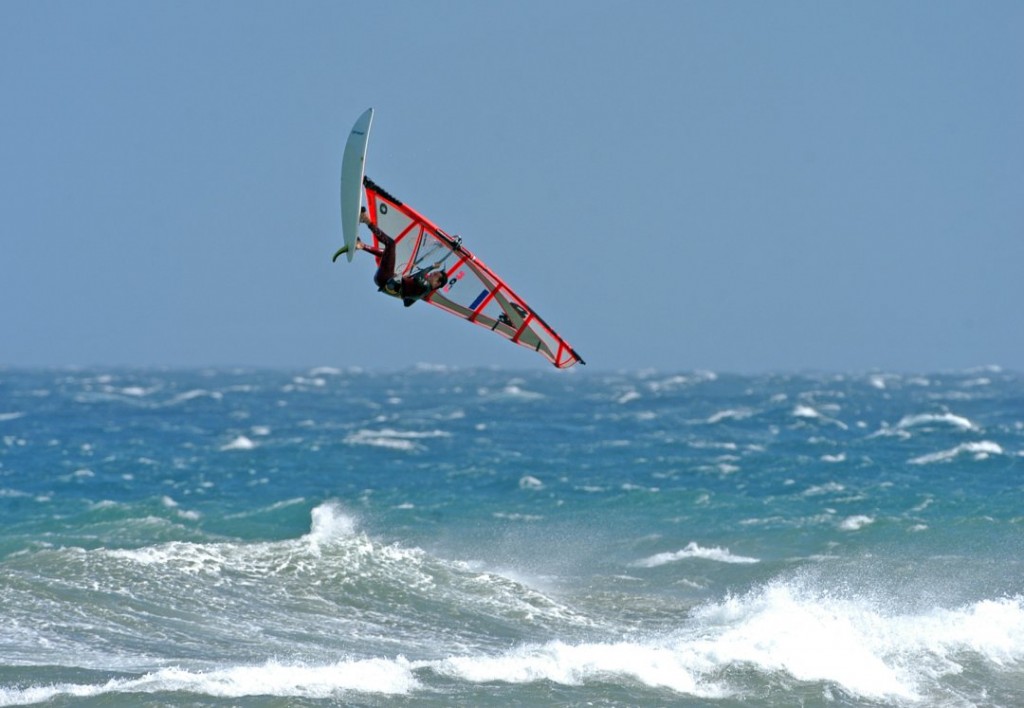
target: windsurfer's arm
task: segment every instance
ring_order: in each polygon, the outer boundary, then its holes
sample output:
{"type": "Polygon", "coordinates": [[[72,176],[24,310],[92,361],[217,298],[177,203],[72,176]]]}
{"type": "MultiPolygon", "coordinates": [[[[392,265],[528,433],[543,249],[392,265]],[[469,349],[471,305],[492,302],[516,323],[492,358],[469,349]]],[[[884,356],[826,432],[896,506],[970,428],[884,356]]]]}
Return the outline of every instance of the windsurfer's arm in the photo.
{"type": "Polygon", "coordinates": [[[412,278],[416,279],[418,283],[427,286],[426,277],[435,271],[439,270],[443,265],[443,261],[439,261],[431,265],[421,269],[412,274],[412,278]]]}

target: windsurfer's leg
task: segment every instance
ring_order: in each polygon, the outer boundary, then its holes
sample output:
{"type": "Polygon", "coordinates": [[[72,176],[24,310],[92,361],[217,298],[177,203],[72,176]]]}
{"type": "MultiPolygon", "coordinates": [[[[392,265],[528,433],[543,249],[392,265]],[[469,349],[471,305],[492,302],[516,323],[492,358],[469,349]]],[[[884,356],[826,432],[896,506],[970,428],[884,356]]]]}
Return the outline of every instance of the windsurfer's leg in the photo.
{"type": "MultiPolygon", "coordinates": [[[[379,253],[380,263],[374,277],[374,281],[378,288],[383,288],[387,283],[395,274],[395,245],[393,240],[385,235],[385,239],[380,239],[384,246],[383,252],[379,253]]],[[[370,249],[363,249],[369,251],[370,249]]]]}
{"type": "Polygon", "coordinates": [[[375,257],[379,258],[384,255],[384,249],[383,249],[368,245],[358,240],[357,245],[357,249],[365,252],[375,257]]]}
{"type": "Polygon", "coordinates": [[[368,227],[377,239],[379,245],[383,245],[383,250],[363,245],[362,249],[381,259],[374,277],[374,281],[378,288],[383,289],[387,283],[395,274],[395,243],[393,239],[375,224],[371,220],[364,207],[360,215],[360,221],[368,227]]]}
{"type": "Polygon", "coordinates": [[[393,239],[381,229],[374,224],[368,223],[367,225],[376,237],[378,241],[384,243],[385,248],[394,243],[393,239]]]}
{"type": "MultiPolygon", "coordinates": [[[[381,257],[385,251],[375,247],[367,245],[360,240],[358,238],[355,245],[355,251],[365,251],[375,257],[381,257]]],[[[332,262],[337,260],[342,255],[349,251],[349,247],[346,245],[338,249],[332,258],[332,262]]]]}
{"type": "Polygon", "coordinates": [[[380,241],[384,242],[385,247],[394,240],[375,224],[370,219],[364,207],[364,209],[360,214],[360,222],[366,225],[376,237],[380,241]]]}

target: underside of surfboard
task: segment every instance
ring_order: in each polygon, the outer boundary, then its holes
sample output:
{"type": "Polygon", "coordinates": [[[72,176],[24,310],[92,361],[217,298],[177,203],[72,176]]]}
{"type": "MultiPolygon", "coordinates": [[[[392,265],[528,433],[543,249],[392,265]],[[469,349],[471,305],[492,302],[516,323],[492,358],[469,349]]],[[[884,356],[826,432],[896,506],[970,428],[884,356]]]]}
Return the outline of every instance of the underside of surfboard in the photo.
{"type": "Polygon", "coordinates": [[[362,187],[365,168],[365,158],[373,114],[373,108],[368,108],[358,119],[350,132],[344,149],[340,185],[340,199],[342,228],[347,258],[350,263],[355,254],[362,194],[362,187]]]}

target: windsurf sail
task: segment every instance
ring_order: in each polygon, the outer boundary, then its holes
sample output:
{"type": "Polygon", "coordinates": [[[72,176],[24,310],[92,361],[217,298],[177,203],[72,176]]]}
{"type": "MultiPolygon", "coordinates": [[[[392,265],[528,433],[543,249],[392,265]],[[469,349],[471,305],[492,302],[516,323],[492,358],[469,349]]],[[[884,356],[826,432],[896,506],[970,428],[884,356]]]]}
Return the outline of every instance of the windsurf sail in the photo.
{"type": "Polygon", "coordinates": [[[363,182],[371,221],[396,242],[396,274],[410,274],[436,264],[448,275],[448,284],[423,299],[432,305],[486,329],[514,343],[539,353],[559,368],[568,368],[577,363],[586,364],[577,352],[560,336],[498,276],[463,245],[460,238],[449,235],[416,211],[390,194],[365,176],[363,182]]]}

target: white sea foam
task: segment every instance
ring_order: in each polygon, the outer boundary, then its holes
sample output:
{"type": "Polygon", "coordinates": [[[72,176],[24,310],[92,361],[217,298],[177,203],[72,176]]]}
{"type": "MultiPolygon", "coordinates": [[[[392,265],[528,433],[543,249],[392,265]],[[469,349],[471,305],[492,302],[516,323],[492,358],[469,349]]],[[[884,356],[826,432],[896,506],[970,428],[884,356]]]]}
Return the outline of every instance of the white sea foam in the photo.
{"type": "Polygon", "coordinates": [[[634,389],[631,389],[617,396],[615,400],[617,404],[625,404],[641,398],[641,394],[634,389]]]}
{"type": "Polygon", "coordinates": [[[956,674],[961,671],[959,652],[974,651],[1001,665],[1024,658],[1024,609],[1021,598],[986,600],[952,610],[938,608],[921,614],[901,615],[864,599],[839,599],[828,593],[808,592],[797,586],[778,583],[750,595],[707,606],[696,615],[709,622],[724,622],[725,631],[714,641],[726,659],[752,664],[762,669],[783,669],[798,679],[834,681],[855,694],[869,698],[897,697],[914,698],[924,683],[943,673],[956,674]]]}
{"type": "Polygon", "coordinates": [[[753,409],[745,408],[729,409],[717,412],[708,418],[707,421],[710,424],[715,424],[725,420],[744,420],[751,417],[754,413],[753,409]]]}
{"type": "Polygon", "coordinates": [[[190,511],[181,509],[179,503],[172,498],[166,495],[161,498],[162,505],[170,509],[174,509],[178,517],[181,518],[194,521],[201,518],[201,513],[194,511],[190,511]]]}
{"type": "Polygon", "coordinates": [[[152,393],[157,389],[148,389],[138,386],[129,386],[120,390],[120,394],[133,397],[144,397],[152,393]]]}
{"type": "Polygon", "coordinates": [[[983,461],[991,455],[1004,455],[1004,450],[999,444],[989,441],[980,441],[961,444],[951,449],[924,455],[909,460],[909,464],[927,464],[945,462],[949,462],[962,455],[971,455],[975,461],[983,461]]]}
{"type": "Polygon", "coordinates": [[[694,558],[734,564],[747,564],[758,563],[759,559],[731,554],[729,550],[718,547],[704,548],[692,541],[683,549],[678,551],[659,553],[637,562],[634,566],[652,568],[688,559],[694,558]]]}
{"type": "Polygon", "coordinates": [[[832,683],[864,701],[923,701],[929,690],[941,676],[962,673],[963,651],[972,652],[1001,667],[1024,660],[1024,609],[1021,597],[982,601],[954,609],[936,609],[916,614],[896,614],[864,599],[841,599],[830,593],[808,592],[797,585],[779,582],[740,597],[732,597],[695,608],[684,628],[664,636],[635,641],[571,644],[561,641],[519,647],[495,656],[461,656],[439,661],[414,663],[415,668],[474,683],[537,683],[546,681],[563,685],[579,685],[591,682],[634,682],[703,698],[744,697],[726,678],[731,670],[756,671],[767,676],[785,674],[799,681],[832,683]]]}
{"type": "Polygon", "coordinates": [[[799,418],[805,420],[815,420],[834,425],[844,430],[848,429],[848,425],[840,420],[828,416],[813,407],[802,404],[797,404],[791,413],[793,417],[799,418]]]}
{"type": "Polygon", "coordinates": [[[109,695],[183,692],[221,698],[241,698],[255,696],[271,696],[287,698],[337,699],[341,693],[352,692],[391,695],[406,695],[419,687],[409,662],[401,657],[393,660],[383,659],[353,660],[318,666],[287,664],[271,661],[261,665],[237,666],[211,670],[189,670],[175,667],[161,669],[138,678],[114,679],[102,684],[61,684],[23,688],[0,688],[0,706],[42,703],[65,697],[81,699],[109,695]]]}
{"type": "MultiPolygon", "coordinates": [[[[299,541],[285,541],[277,544],[267,543],[244,544],[226,543],[196,543],[176,541],[133,549],[114,549],[101,551],[104,555],[148,566],[166,566],[183,575],[219,575],[225,567],[250,572],[268,572],[265,567],[276,567],[274,548],[290,552],[293,548],[319,555],[322,545],[338,540],[355,536],[357,524],[356,518],[346,512],[335,502],[328,502],[311,509],[311,531],[299,541]]],[[[178,509],[177,501],[165,496],[161,500],[164,507],[178,509]]],[[[153,522],[166,523],[163,519],[153,518],[153,522]]],[[[179,516],[193,513],[179,511],[179,516]]]]}
{"type": "Polygon", "coordinates": [[[969,431],[978,429],[969,419],[948,412],[939,414],[918,414],[905,416],[895,425],[899,429],[906,429],[921,426],[925,426],[937,424],[949,425],[959,429],[969,431]]]}
{"type": "Polygon", "coordinates": [[[815,485],[810,487],[801,494],[806,497],[827,494],[839,493],[845,490],[845,486],[836,482],[830,482],[823,485],[815,485]]]}
{"type": "Polygon", "coordinates": [[[425,439],[451,437],[451,434],[446,431],[438,430],[422,432],[408,431],[401,431],[388,428],[377,431],[362,429],[345,437],[344,443],[351,445],[362,445],[385,448],[409,452],[423,451],[424,447],[416,441],[425,439]]]}
{"type": "Polygon", "coordinates": [[[146,566],[162,566],[173,565],[177,572],[187,575],[199,575],[205,573],[218,573],[225,563],[225,548],[210,544],[206,545],[183,542],[171,542],[155,546],[149,546],[136,549],[117,549],[101,551],[105,555],[146,566]]]}
{"type": "Polygon", "coordinates": [[[542,481],[535,477],[530,475],[524,475],[519,481],[519,488],[523,490],[541,490],[545,486],[542,481]]]}
{"type": "Polygon", "coordinates": [[[706,371],[698,371],[688,375],[674,375],[659,381],[650,381],[646,384],[650,390],[656,393],[673,390],[677,388],[689,385],[716,381],[718,377],[714,372],[706,371]]]}
{"type": "Polygon", "coordinates": [[[503,388],[500,397],[524,400],[539,400],[545,398],[544,394],[524,389],[516,383],[510,383],[503,388]]]}
{"type": "Polygon", "coordinates": [[[846,518],[839,524],[839,529],[846,531],[857,531],[873,523],[876,520],[872,517],[864,515],[854,515],[846,518]]]}
{"type": "Polygon", "coordinates": [[[255,449],[258,445],[249,438],[243,435],[239,435],[233,440],[220,448],[221,451],[243,451],[255,449]]]}
{"type": "MultiPolygon", "coordinates": [[[[751,699],[735,681],[736,674],[760,675],[773,686],[792,688],[793,681],[837,686],[856,702],[932,704],[949,696],[945,676],[954,679],[978,658],[996,670],[1016,670],[1024,659],[1024,600],[1021,596],[982,600],[950,608],[900,611],[889,597],[879,600],[814,587],[799,580],[778,580],[748,593],[705,603],[680,616],[675,628],[659,634],[581,642],[563,640],[524,644],[496,653],[464,646],[446,658],[409,661],[401,655],[374,659],[350,659],[325,664],[266,662],[260,664],[194,668],[164,668],[142,676],[92,684],[18,685],[0,687],[0,706],[104,696],[116,700],[120,694],[178,693],[223,698],[268,697],[361,702],[348,692],[385,696],[413,695],[424,689],[432,695],[434,678],[473,684],[553,684],[563,686],[639,686],[671,691],[684,697],[751,699]]],[[[501,603],[527,591],[515,584],[513,597],[503,593],[510,581],[484,573],[476,581],[501,603]]],[[[325,519],[340,511],[336,504],[318,507],[325,519]]],[[[523,607],[543,607],[542,598],[531,593],[523,607]]],[[[383,557],[392,547],[371,547],[373,555],[383,557]]],[[[407,568],[412,554],[403,552],[401,568],[407,568]]],[[[314,511],[314,529],[320,524],[314,511]]]]}
{"type": "Polygon", "coordinates": [[[203,389],[194,389],[177,395],[168,401],[166,405],[175,405],[188,402],[201,397],[208,397],[214,400],[222,400],[223,394],[218,391],[210,391],[203,389]]]}
{"type": "Polygon", "coordinates": [[[336,503],[326,503],[312,509],[311,514],[312,519],[310,532],[307,538],[316,541],[327,541],[338,538],[351,536],[355,533],[357,524],[355,518],[348,514],[336,503]]]}
{"type": "Polygon", "coordinates": [[[711,698],[725,696],[724,690],[714,685],[698,683],[697,674],[702,665],[694,666],[685,652],[675,651],[673,647],[627,642],[611,643],[569,644],[559,640],[547,644],[523,646],[497,656],[476,656],[454,657],[438,662],[421,662],[417,665],[447,677],[475,683],[530,683],[547,681],[558,684],[575,686],[591,681],[605,681],[623,678],[649,686],[667,688],[679,693],[711,698]]]}
{"type": "Polygon", "coordinates": [[[24,412],[10,412],[0,413],[0,422],[4,422],[14,420],[22,417],[26,414],[24,412]]]}
{"type": "Polygon", "coordinates": [[[871,375],[868,380],[869,384],[873,387],[880,390],[885,390],[887,387],[887,377],[883,375],[871,375]]]}

